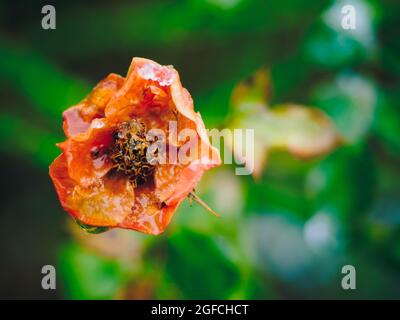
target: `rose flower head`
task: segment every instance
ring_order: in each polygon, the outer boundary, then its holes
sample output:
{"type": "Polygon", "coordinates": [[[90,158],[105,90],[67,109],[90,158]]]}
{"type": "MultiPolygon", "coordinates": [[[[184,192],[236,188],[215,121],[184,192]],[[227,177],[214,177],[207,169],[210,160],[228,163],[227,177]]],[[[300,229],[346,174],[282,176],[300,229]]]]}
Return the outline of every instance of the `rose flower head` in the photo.
{"type": "Polygon", "coordinates": [[[94,227],[115,227],[135,230],[150,234],[158,234],[164,231],[180,203],[190,195],[205,171],[221,163],[218,151],[211,146],[200,114],[194,111],[192,98],[187,90],[182,87],[177,70],[170,66],[162,66],[148,59],[134,58],[125,78],[115,74],[111,74],[101,81],[82,102],[63,111],[63,128],[67,139],[58,145],[62,152],[50,166],[50,176],[54,184],[62,206],[79,224],[94,227]]]}

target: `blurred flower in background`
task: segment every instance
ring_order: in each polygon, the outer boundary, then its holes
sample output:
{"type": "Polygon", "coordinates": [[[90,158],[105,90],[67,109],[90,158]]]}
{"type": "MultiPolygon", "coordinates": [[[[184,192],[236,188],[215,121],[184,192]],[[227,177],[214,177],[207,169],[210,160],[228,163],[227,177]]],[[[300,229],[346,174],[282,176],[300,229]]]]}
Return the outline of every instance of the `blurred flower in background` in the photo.
{"type": "Polygon", "coordinates": [[[399,104],[400,44],[398,36],[400,8],[395,1],[352,0],[348,1],[278,1],[242,0],[130,1],[89,3],[52,1],[57,13],[57,29],[44,31],[41,27],[41,8],[45,3],[2,0],[0,4],[0,59],[1,107],[0,112],[1,162],[3,166],[0,224],[0,252],[2,256],[0,297],[7,298],[126,299],[168,298],[265,299],[303,298],[400,298],[400,170],[400,113],[399,104]],[[113,230],[97,235],[86,233],[68,219],[59,204],[47,172],[48,165],[59,153],[54,143],[62,141],[61,112],[88,95],[92,86],[112,71],[123,75],[133,56],[145,57],[177,68],[208,128],[256,127],[256,149],[260,165],[257,177],[235,175],[235,165],[226,165],[206,173],[196,192],[222,216],[216,219],[195,203],[183,202],[167,232],[156,237],[123,230],[113,230]],[[43,291],[40,286],[42,265],[55,264],[57,271],[57,291],[43,291]],[[357,272],[357,290],[343,290],[340,285],[344,264],[354,265],[357,272]],[[356,8],[356,30],[341,29],[342,8],[347,3],[356,8]],[[266,69],[270,70],[260,78],[253,76],[266,69]]]}

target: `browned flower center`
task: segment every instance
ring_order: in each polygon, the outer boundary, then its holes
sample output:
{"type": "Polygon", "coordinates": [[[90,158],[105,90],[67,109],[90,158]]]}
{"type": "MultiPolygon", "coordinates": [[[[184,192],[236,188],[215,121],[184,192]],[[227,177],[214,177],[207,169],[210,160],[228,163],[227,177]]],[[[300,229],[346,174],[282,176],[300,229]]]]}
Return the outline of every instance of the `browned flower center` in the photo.
{"type": "Polygon", "coordinates": [[[147,160],[146,156],[147,150],[150,144],[146,139],[146,128],[144,124],[136,120],[132,120],[120,124],[113,134],[114,144],[110,151],[109,156],[114,165],[113,168],[118,172],[124,173],[135,186],[139,185],[151,180],[153,178],[155,166],[150,164],[147,160]]]}

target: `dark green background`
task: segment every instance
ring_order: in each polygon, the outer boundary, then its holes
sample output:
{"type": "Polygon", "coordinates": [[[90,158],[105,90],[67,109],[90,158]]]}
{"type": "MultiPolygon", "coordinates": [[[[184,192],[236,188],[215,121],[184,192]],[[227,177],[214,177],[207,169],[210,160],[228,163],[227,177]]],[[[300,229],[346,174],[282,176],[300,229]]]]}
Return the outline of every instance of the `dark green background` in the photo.
{"type": "Polygon", "coordinates": [[[83,3],[79,1],[0,1],[0,137],[1,141],[0,298],[237,298],[241,299],[324,298],[400,298],[400,127],[399,52],[400,7],[398,1],[353,1],[357,6],[357,30],[349,33],[329,23],[329,12],[339,22],[341,6],[352,1],[337,2],[302,0],[259,1],[255,0],[189,0],[183,1],[102,1],[83,3]],[[70,220],[61,208],[48,175],[48,165],[59,153],[54,143],[62,141],[61,112],[84,97],[97,82],[111,72],[124,75],[133,56],[149,58],[163,64],[172,64],[180,73],[183,84],[190,92],[208,127],[222,127],[230,114],[230,94],[235,84],[263,66],[271,68],[273,87],[272,103],[293,102],[320,108],[329,115],[347,143],[325,156],[309,161],[301,161],[284,152],[272,152],[260,182],[234,175],[234,166],[224,166],[207,174],[199,190],[200,194],[223,218],[216,219],[196,205],[182,204],[166,234],[156,237],[125,231],[83,237],[78,229],[71,233],[70,220]],[[41,290],[41,267],[51,263],[57,267],[57,291],[41,290]],[[353,264],[357,271],[357,290],[347,291],[341,289],[341,266],[353,264]],[[42,4],[54,4],[57,14],[57,30],[42,30],[42,4]],[[88,243],[94,237],[108,248],[95,250],[88,243]],[[123,243],[112,240],[120,236],[127,241],[123,243]]]}

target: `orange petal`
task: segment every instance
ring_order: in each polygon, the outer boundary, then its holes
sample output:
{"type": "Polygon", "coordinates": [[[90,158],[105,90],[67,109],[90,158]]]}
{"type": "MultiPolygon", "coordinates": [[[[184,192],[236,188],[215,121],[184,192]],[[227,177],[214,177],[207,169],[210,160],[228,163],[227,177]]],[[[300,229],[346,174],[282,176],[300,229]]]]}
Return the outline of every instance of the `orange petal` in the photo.
{"type": "Polygon", "coordinates": [[[135,204],[132,209],[132,211],[118,227],[131,229],[149,234],[157,235],[163,232],[168,225],[179,203],[172,204],[168,205],[162,202],[157,196],[153,187],[140,187],[135,190],[135,204]]]}
{"type": "Polygon", "coordinates": [[[76,135],[68,139],[64,142],[58,144],[66,158],[69,176],[80,184],[85,187],[98,183],[99,178],[103,177],[111,168],[112,164],[105,152],[112,142],[112,134],[113,128],[107,123],[106,119],[97,119],[93,120],[89,129],[85,132],[76,135]],[[98,153],[97,157],[92,155],[98,153]]]}
{"type": "Polygon", "coordinates": [[[96,118],[104,117],[104,110],[107,104],[118,89],[121,88],[124,82],[124,78],[116,74],[109,74],[104,80],[100,81],[88,96],[79,104],[64,111],[63,116],[63,128],[67,138],[86,131],[90,126],[91,121],[96,118]]]}
{"type": "Polygon", "coordinates": [[[74,217],[76,217],[76,213],[68,206],[67,201],[68,196],[71,194],[75,186],[75,182],[69,176],[67,167],[66,163],[66,159],[64,154],[59,155],[52,163],[49,168],[49,173],[55,187],[58,196],[61,203],[62,207],[74,217]]]}
{"type": "Polygon", "coordinates": [[[131,213],[131,210],[135,203],[135,194],[132,186],[126,179],[115,176],[102,178],[100,185],[86,188],[82,187],[74,182],[69,176],[67,166],[67,162],[64,155],[60,155],[50,166],[50,174],[62,205],[65,210],[70,213],[73,217],[86,224],[94,226],[101,226],[116,227],[123,222],[126,217],[131,213]]]}

